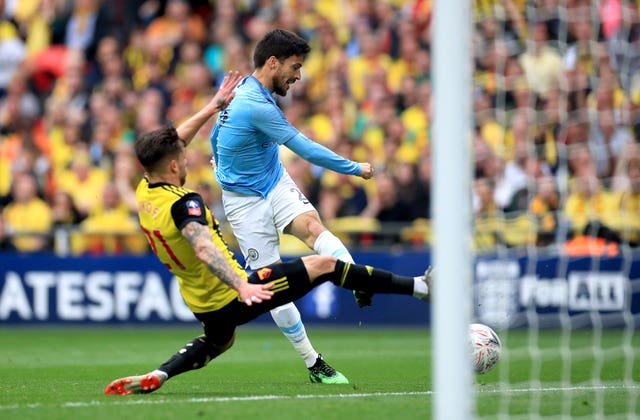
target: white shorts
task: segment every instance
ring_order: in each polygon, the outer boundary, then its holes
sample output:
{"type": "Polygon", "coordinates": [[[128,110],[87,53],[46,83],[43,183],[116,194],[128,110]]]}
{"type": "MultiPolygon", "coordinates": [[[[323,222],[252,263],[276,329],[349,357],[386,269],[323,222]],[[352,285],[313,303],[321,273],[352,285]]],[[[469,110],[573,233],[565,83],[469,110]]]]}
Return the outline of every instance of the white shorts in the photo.
{"type": "Polygon", "coordinates": [[[274,188],[265,198],[223,190],[221,195],[226,217],[232,228],[237,239],[246,262],[246,267],[254,270],[280,260],[279,247],[280,242],[279,235],[298,215],[311,211],[316,211],[314,207],[302,193],[285,170],[283,175],[274,188]]]}

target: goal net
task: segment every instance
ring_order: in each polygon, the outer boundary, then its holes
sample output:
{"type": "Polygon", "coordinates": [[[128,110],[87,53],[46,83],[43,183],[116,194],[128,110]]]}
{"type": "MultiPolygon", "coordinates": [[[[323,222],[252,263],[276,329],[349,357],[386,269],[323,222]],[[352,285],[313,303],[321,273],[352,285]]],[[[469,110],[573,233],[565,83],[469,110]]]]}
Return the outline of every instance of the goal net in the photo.
{"type": "Polygon", "coordinates": [[[504,1],[473,1],[474,102],[474,146],[475,172],[473,179],[474,243],[476,252],[474,280],[474,320],[494,327],[503,342],[502,359],[493,371],[476,377],[475,398],[477,416],[491,418],[583,417],[588,418],[636,418],[640,410],[640,336],[636,333],[640,310],[640,30],[639,3],[622,0],[504,1]]]}

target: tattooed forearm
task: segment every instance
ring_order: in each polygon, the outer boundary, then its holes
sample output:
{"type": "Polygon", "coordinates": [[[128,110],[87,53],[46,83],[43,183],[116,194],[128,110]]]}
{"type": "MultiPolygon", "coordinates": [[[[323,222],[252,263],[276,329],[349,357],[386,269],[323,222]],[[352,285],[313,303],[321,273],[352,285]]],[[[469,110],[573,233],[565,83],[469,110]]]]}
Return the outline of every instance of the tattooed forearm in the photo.
{"type": "Polygon", "coordinates": [[[182,234],[192,246],[198,258],[207,266],[209,270],[221,280],[235,290],[243,283],[243,279],[233,268],[222,252],[211,240],[211,233],[207,227],[196,222],[190,222],[181,230],[182,234]]]}

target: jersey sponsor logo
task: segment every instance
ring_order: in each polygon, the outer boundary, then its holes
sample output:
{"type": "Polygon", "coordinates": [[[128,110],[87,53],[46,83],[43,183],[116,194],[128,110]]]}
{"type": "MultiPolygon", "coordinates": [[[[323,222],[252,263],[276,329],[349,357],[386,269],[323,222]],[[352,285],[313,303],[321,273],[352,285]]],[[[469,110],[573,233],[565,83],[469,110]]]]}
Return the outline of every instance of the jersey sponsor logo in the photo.
{"type": "Polygon", "coordinates": [[[188,200],[186,204],[188,211],[188,215],[198,217],[202,215],[202,210],[199,204],[196,200],[188,200]]]}
{"type": "Polygon", "coordinates": [[[271,268],[266,267],[256,271],[257,275],[261,281],[263,281],[271,276],[272,270],[271,268]]]}

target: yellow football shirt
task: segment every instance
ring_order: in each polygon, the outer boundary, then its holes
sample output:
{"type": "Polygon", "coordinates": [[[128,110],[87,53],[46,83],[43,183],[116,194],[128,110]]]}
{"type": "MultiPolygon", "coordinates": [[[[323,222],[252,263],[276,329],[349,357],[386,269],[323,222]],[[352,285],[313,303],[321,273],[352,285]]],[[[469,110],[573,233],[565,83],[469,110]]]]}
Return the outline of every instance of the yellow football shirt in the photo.
{"type": "Polygon", "coordinates": [[[194,221],[208,227],[211,233],[211,239],[222,252],[235,270],[246,279],[246,274],[222,238],[217,221],[204,203],[200,195],[194,191],[165,183],[150,184],[145,176],[140,182],[136,190],[140,225],[148,240],[153,251],[164,265],[177,277],[183,299],[193,313],[202,313],[220,309],[238,297],[237,292],[214,275],[203,262],[198,259],[191,245],[182,235],[181,230],[187,223],[194,221]]]}

